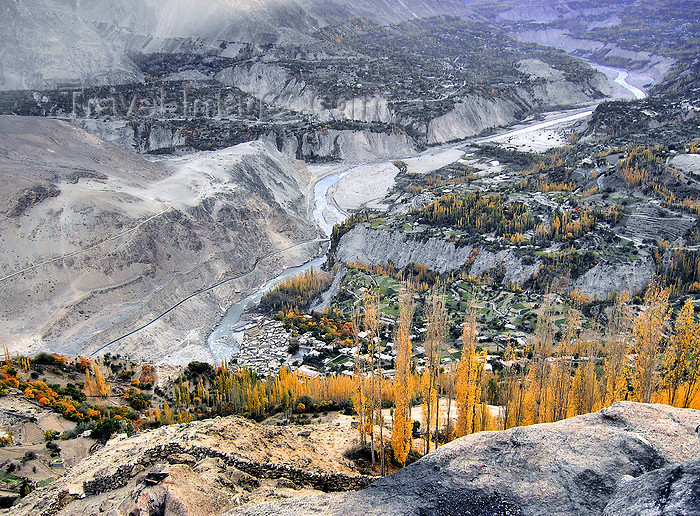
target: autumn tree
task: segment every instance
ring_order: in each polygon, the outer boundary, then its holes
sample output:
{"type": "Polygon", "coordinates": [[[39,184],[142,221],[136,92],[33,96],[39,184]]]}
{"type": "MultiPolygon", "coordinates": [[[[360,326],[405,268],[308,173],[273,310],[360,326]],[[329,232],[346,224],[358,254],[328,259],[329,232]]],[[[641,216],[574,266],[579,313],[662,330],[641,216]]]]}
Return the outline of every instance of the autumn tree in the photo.
{"type": "Polygon", "coordinates": [[[473,432],[473,423],[476,400],[475,398],[477,381],[476,377],[478,365],[475,352],[476,332],[476,316],[474,310],[470,310],[465,319],[462,334],[462,351],[460,361],[458,365],[456,383],[457,421],[455,433],[458,438],[473,432]]]}
{"type": "Polygon", "coordinates": [[[364,328],[367,335],[370,373],[370,418],[371,432],[370,436],[371,446],[372,465],[375,465],[376,448],[375,435],[375,422],[381,424],[381,375],[377,376],[377,366],[381,374],[381,370],[380,358],[377,356],[378,352],[378,301],[376,293],[372,293],[368,292],[364,297],[364,328]]]}
{"type": "Polygon", "coordinates": [[[574,350],[578,345],[577,320],[577,312],[570,310],[568,314],[563,336],[559,343],[557,358],[552,365],[549,373],[548,384],[550,406],[546,408],[546,422],[558,421],[567,417],[571,385],[571,372],[574,350]]]}
{"type": "Polygon", "coordinates": [[[85,389],[88,395],[93,396],[97,396],[105,398],[107,397],[111,389],[110,385],[106,381],[97,363],[95,362],[92,369],[93,370],[92,379],[88,368],[86,372],[85,389]]]}
{"type": "Polygon", "coordinates": [[[546,422],[546,409],[550,404],[549,396],[552,393],[547,391],[547,386],[549,371],[549,363],[546,359],[551,356],[554,343],[555,328],[553,317],[551,294],[546,294],[542,304],[541,312],[538,316],[533,343],[533,358],[529,366],[528,373],[525,379],[525,392],[523,401],[525,410],[523,424],[546,422]]]}
{"type": "Polygon", "coordinates": [[[664,372],[661,386],[664,390],[664,401],[674,406],[688,407],[697,391],[700,374],[698,370],[700,347],[700,325],[694,321],[694,302],[689,298],[680,311],[676,319],[674,327],[674,333],[663,356],[663,366],[664,372]]]}
{"type": "Polygon", "coordinates": [[[669,290],[661,287],[657,282],[653,282],[649,287],[644,297],[644,306],[636,318],[633,329],[634,347],[636,354],[633,378],[634,395],[636,400],[645,403],[650,402],[658,381],[658,360],[661,346],[669,316],[669,290]]]}
{"type": "Polygon", "coordinates": [[[364,449],[366,442],[368,432],[371,432],[371,417],[368,425],[367,411],[369,406],[365,382],[364,368],[365,364],[365,357],[362,352],[362,348],[359,337],[361,322],[360,311],[356,308],[353,315],[353,333],[354,345],[357,352],[353,377],[356,387],[351,399],[355,411],[358,416],[359,421],[358,428],[361,444],[364,449]]]}
{"type": "Polygon", "coordinates": [[[630,298],[630,293],[626,291],[618,295],[609,317],[609,337],[606,341],[605,346],[604,374],[603,378],[605,383],[603,404],[607,406],[617,401],[625,400],[628,393],[628,360],[627,355],[630,344],[630,338],[633,319],[629,304],[630,298]]]}
{"type": "Polygon", "coordinates": [[[446,324],[445,297],[443,292],[438,288],[434,288],[429,296],[425,310],[427,310],[427,330],[424,344],[426,359],[426,365],[422,380],[424,407],[424,415],[426,442],[425,449],[427,454],[430,450],[431,428],[434,428],[435,436],[435,445],[437,449],[439,412],[439,403],[438,394],[439,386],[438,382],[440,353],[445,336],[446,324]],[[431,426],[435,417],[435,426],[431,426]]]}
{"type": "Polygon", "coordinates": [[[399,324],[396,337],[396,371],[394,383],[394,395],[395,403],[391,441],[396,461],[404,465],[411,447],[412,427],[412,421],[409,413],[412,390],[411,384],[412,380],[410,366],[410,361],[412,354],[412,345],[410,335],[413,312],[413,295],[405,284],[399,295],[399,324]]]}

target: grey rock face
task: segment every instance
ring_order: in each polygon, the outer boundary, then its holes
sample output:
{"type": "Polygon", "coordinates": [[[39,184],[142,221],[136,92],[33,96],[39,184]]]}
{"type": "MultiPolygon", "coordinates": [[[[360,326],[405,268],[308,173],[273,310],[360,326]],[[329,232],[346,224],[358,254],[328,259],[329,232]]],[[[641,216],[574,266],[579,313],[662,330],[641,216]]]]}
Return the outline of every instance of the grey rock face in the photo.
{"type": "MultiPolygon", "coordinates": [[[[596,57],[595,61],[601,61],[600,56],[605,56],[601,59],[603,64],[609,62],[613,66],[620,61],[627,61],[633,64],[635,69],[639,69],[651,79],[658,80],[669,70],[673,63],[671,59],[655,55],[648,52],[638,52],[623,49],[616,45],[593,40],[573,37],[563,29],[548,28],[524,31],[511,35],[518,40],[559,48],[567,52],[590,57],[596,57]]],[[[538,14],[533,9],[522,13],[522,17],[516,19],[531,20],[538,14]]]]}
{"type": "Polygon", "coordinates": [[[423,241],[413,239],[406,235],[399,232],[376,230],[360,225],[343,236],[339,242],[336,257],[339,262],[345,264],[352,262],[361,261],[367,264],[385,264],[389,261],[393,262],[396,267],[402,268],[412,262],[424,264],[434,271],[441,273],[458,268],[467,261],[472,251],[472,247],[457,247],[453,243],[434,238],[423,241]]]}
{"type": "Polygon", "coordinates": [[[222,83],[235,86],[245,92],[254,95],[266,103],[295,111],[318,116],[321,120],[342,119],[370,122],[395,123],[395,117],[386,98],[379,95],[358,98],[336,99],[336,107],[330,109],[325,106],[323,97],[305,82],[295,79],[290,70],[277,65],[264,63],[256,63],[250,66],[244,65],[222,71],[216,78],[222,83]]]}
{"type": "Polygon", "coordinates": [[[602,74],[596,74],[592,79],[575,83],[562,79],[545,81],[526,88],[518,88],[512,93],[505,97],[490,99],[473,95],[467,96],[454,106],[453,110],[440,117],[434,119],[429,123],[427,138],[429,144],[437,144],[473,136],[488,128],[512,124],[525,113],[535,108],[540,108],[574,104],[609,95],[611,91],[610,87],[602,74]]]}
{"type": "Polygon", "coordinates": [[[624,264],[614,264],[600,263],[575,280],[573,285],[588,296],[604,298],[607,294],[614,291],[619,293],[626,291],[635,293],[645,289],[655,272],[654,262],[648,254],[638,260],[624,264]]]}
{"type": "Polygon", "coordinates": [[[539,261],[528,265],[512,251],[508,250],[504,250],[496,253],[488,251],[480,251],[470,269],[471,276],[478,276],[490,270],[497,268],[502,268],[504,275],[503,281],[506,283],[511,282],[518,285],[521,285],[530,279],[533,275],[539,271],[540,265],[539,261]]]}
{"type": "MultiPolygon", "coordinates": [[[[693,431],[700,415],[697,411],[666,406],[621,402],[599,412],[553,423],[471,435],[449,443],[398,473],[380,480],[358,493],[304,497],[299,499],[238,508],[227,514],[345,514],[390,515],[409,514],[484,515],[488,514],[559,515],[600,515],[614,495],[618,481],[626,475],[638,477],[639,486],[647,476],[651,480],[655,470],[677,476],[672,465],[687,459],[696,450],[697,440],[693,431]]],[[[684,486],[691,486],[697,475],[684,466],[679,487],[669,489],[669,500],[693,501],[684,486]]],[[[694,514],[690,511],[670,514],[694,514]]]]}
{"type": "Polygon", "coordinates": [[[700,514],[700,459],[693,459],[679,465],[670,466],[648,473],[637,478],[627,478],[620,481],[610,501],[603,512],[604,516],[627,516],[631,514],[649,516],[683,516],[695,514],[700,514]]]}
{"type": "Polygon", "coordinates": [[[332,1],[266,0],[261,1],[247,0],[233,2],[225,0],[198,1],[164,0],[96,0],[89,2],[62,2],[51,0],[25,0],[3,3],[0,21],[0,90],[44,88],[61,83],[76,81],[83,84],[122,83],[142,80],[142,74],[126,55],[126,51],[149,52],[197,52],[220,51],[221,42],[275,43],[282,40],[297,41],[318,28],[333,23],[346,22],[348,17],[357,16],[383,23],[393,23],[417,17],[445,14],[457,15],[467,11],[462,1],[454,0],[393,2],[389,0],[332,1]]]}
{"type": "Polygon", "coordinates": [[[147,359],[183,364],[193,360],[213,360],[205,338],[224,306],[233,302],[236,289],[243,291],[289,263],[303,263],[316,249],[316,229],[310,218],[309,186],[312,182],[304,163],[288,158],[266,142],[255,142],[217,151],[153,163],[65,123],[43,118],[0,117],[0,241],[0,303],[3,307],[0,336],[13,350],[24,353],[52,350],[72,354],[89,353],[149,321],[193,293],[229,277],[254,270],[239,283],[230,283],[192,298],[148,328],[118,342],[117,349],[147,359]],[[292,247],[303,241],[310,244],[292,247]]]}
{"type": "MultiPolygon", "coordinates": [[[[402,268],[412,262],[423,264],[433,271],[440,273],[458,269],[468,262],[474,250],[471,246],[458,247],[453,243],[437,238],[422,240],[412,238],[408,235],[400,232],[371,229],[365,225],[359,225],[342,237],[338,245],[336,256],[338,262],[345,264],[358,261],[373,265],[383,265],[391,260],[397,267],[402,268]]],[[[494,253],[489,251],[479,251],[470,269],[470,274],[476,276],[497,268],[502,268],[504,273],[504,282],[512,282],[520,285],[530,279],[539,269],[539,262],[528,265],[524,264],[522,259],[509,250],[494,253]]]]}
{"type": "Polygon", "coordinates": [[[373,132],[368,130],[359,131],[343,130],[326,130],[306,133],[299,138],[295,135],[289,135],[279,136],[275,134],[270,134],[263,138],[277,146],[280,151],[289,156],[309,161],[323,160],[374,161],[380,159],[391,159],[398,155],[403,156],[411,156],[417,153],[415,142],[405,134],[390,134],[373,132]]]}

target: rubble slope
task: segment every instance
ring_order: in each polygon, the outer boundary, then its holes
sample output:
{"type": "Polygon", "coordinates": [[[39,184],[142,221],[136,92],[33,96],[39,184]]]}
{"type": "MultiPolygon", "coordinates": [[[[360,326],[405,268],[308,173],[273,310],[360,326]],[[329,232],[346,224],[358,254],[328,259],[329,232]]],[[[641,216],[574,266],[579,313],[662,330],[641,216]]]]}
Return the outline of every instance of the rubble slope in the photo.
{"type": "Polygon", "coordinates": [[[352,444],[358,433],[351,428],[350,417],[342,417],[338,420],[304,427],[277,427],[258,425],[236,417],[221,418],[163,427],[128,438],[124,435],[113,438],[107,444],[67,472],[66,476],[43,488],[39,488],[11,511],[18,515],[48,514],[61,515],[106,513],[113,514],[161,514],[206,515],[219,514],[236,505],[325,491],[340,491],[364,487],[375,478],[355,474],[353,463],[342,455],[352,444]]]}

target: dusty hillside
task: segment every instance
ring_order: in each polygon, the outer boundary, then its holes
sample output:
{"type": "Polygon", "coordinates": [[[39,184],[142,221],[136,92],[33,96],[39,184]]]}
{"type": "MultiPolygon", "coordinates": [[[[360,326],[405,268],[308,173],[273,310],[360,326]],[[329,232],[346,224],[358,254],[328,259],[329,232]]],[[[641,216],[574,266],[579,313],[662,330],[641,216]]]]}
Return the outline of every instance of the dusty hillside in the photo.
{"type": "Polygon", "coordinates": [[[352,462],[343,457],[343,452],[353,445],[358,433],[350,427],[350,417],[319,425],[276,427],[258,425],[233,417],[163,427],[128,439],[124,436],[112,439],[101,449],[70,470],[65,477],[25,498],[20,506],[13,508],[12,514],[58,514],[62,515],[107,513],[116,515],[137,514],[177,514],[190,515],[219,514],[239,504],[279,499],[322,491],[352,489],[368,484],[373,478],[357,476],[352,462]]]}
{"type": "Polygon", "coordinates": [[[27,353],[49,350],[75,354],[90,354],[111,341],[147,323],[192,294],[229,278],[243,277],[193,297],[165,317],[129,339],[119,341],[119,351],[149,360],[179,363],[213,358],[204,346],[206,333],[238,291],[261,279],[257,276],[291,262],[299,263],[316,250],[317,233],[311,222],[308,194],[311,179],[303,163],[286,158],[271,146],[258,142],[153,164],[59,121],[37,118],[1,117],[0,152],[0,303],[4,307],[0,325],[0,337],[12,350],[27,353]]]}
{"type": "MultiPolygon", "coordinates": [[[[700,412],[661,405],[650,405],[621,402],[599,412],[553,423],[471,435],[454,441],[398,473],[377,482],[361,492],[307,497],[239,508],[229,514],[389,514],[532,515],[601,515],[614,493],[616,501],[630,495],[633,487],[645,488],[645,500],[659,500],[659,494],[652,489],[653,478],[683,477],[687,486],[698,477],[685,472],[689,467],[672,469],[674,465],[687,461],[697,455],[697,439],[694,430],[700,419],[700,412]]],[[[643,514],[690,514],[699,507],[689,507],[694,495],[680,484],[669,491],[675,504],[688,512],[663,512],[663,508],[643,514]]],[[[610,509],[610,514],[621,514],[618,503],[610,509]]]]}
{"type": "Polygon", "coordinates": [[[461,1],[453,0],[430,1],[414,0],[405,2],[373,1],[349,2],[345,0],[302,2],[296,0],[232,1],[219,0],[197,1],[145,1],[121,0],[117,2],[64,2],[52,0],[29,0],[20,2],[5,2],[0,20],[0,60],[4,63],[0,75],[0,90],[39,88],[69,82],[84,84],[117,84],[142,79],[143,75],[127,56],[127,51],[160,52],[221,52],[229,42],[232,49],[227,53],[235,56],[241,42],[270,43],[310,39],[306,34],[329,23],[347,20],[349,16],[367,17],[385,23],[425,16],[463,13],[465,9],[461,1]]]}

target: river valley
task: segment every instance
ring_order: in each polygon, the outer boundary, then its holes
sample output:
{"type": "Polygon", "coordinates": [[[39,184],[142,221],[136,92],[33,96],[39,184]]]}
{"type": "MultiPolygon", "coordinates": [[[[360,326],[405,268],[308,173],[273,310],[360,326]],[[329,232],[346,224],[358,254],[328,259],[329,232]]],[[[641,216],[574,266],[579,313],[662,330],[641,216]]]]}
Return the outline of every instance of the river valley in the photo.
{"type": "MultiPolygon", "coordinates": [[[[561,129],[580,122],[590,116],[599,102],[594,102],[570,110],[546,113],[543,119],[532,119],[492,135],[431,148],[417,156],[397,156],[394,160],[352,165],[345,169],[341,165],[323,166],[309,166],[318,176],[323,176],[314,184],[314,218],[322,234],[328,237],[334,224],[342,222],[350,211],[366,207],[383,209],[381,202],[393,187],[398,170],[393,164],[396,159],[405,162],[412,173],[427,174],[456,161],[464,154],[463,148],[471,144],[495,143],[532,152],[539,152],[566,142],[560,135],[561,129]]],[[[326,261],[325,251],[304,264],[289,268],[269,280],[262,286],[231,306],[206,340],[209,351],[215,360],[229,359],[237,353],[246,328],[252,324],[245,316],[246,310],[255,306],[263,296],[281,282],[310,268],[322,266],[326,261]]],[[[626,82],[629,72],[601,66],[605,69],[606,75],[624,90],[624,96],[616,89],[616,98],[644,98],[646,94],[642,90],[626,82]]]]}

